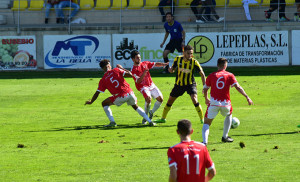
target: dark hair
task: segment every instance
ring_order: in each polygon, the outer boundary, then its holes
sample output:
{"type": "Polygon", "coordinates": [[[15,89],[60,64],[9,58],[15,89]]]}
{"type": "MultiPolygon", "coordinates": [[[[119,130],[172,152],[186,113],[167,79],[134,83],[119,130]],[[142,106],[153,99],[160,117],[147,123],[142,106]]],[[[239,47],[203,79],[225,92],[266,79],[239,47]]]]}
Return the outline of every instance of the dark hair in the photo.
{"type": "Polygon", "coordinates": [[[103,69],[105,66],[106,68],[106,64],[107,65],[111,62],[107,59],[104,59],[100,61],[99,66],[103,69]]]}
{"type": "Polygon", "coordinates": [[[165,16],[170,15],[171,15],[172,18],[173,16],[173,14],[171,12],[167,12],[165,15],[165,16]]]}
{"type": "Polygon", "coordinates": [[[191,133],[192,129],[192,125],[190,121],[186,119],[183,119],[179,121],[178,120],[177,129],[180,135],[185,136],[189,135],[191,133]]]}
{"type": "Polygon", "coordinates": [[[221,65],[221,67],[225,65],[225,63],[227,63],[228,62],[226,58],[222,57],[220,58],[219,58],[217,62],[217,66],[220,67],[221,65]]]}
{"type": "Polygon", "coordinates": [[[131,53],[131,58],[134,59],[136,55],[140,54],[139,51],[135,50],[134,49],[131,53]]]}
{"type": "Polygon", "coordinates": [[[189,45],[187,45],[184,47],[184,51],[193,50],[193,47],[189,45]]]}

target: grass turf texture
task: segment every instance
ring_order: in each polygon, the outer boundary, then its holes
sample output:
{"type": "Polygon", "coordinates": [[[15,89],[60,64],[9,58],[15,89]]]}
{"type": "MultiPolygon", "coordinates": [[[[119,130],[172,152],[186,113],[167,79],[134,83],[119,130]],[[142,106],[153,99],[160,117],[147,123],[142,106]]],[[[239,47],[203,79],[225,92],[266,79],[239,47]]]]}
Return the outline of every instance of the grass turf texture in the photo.
{"type": "MultiPolygon", "coordinates": [[[[177,100],[170,111],[165,124],[159,124],[156,128],[145,127],[140,124],[142,119],[134,110],[124,104],[120,107],[111,106],[118,127],[111,129],[104,129],[103,125],[108,124],[108,120],[101,106],[101,102],[111,94],[107,93],[101,94],[96,102],[90,106],[84,106],[84,102],[91,98],[103,73],[95,72],[56,71],[42,72],[0,72],[0,175],[1,181],[143,181],[167,181],[169,172],[166,152],[169,147],[180,141],[175,131],[178,119],[186,118],[191,120],[195,131],[191,138],[202,142],[201,125],[196,112],[188,95],[184,95],[177,100]]],[[[245,98],[239,94],[236,90],[232,90],[233,116],[238,117],[242,124],[238,128],[230,131],[230,136],[236,140],[232,143],[220,143],[223,130],[223,117],[217,116],[210,129],[208,148],[217,170],[217,174],[213,181],[250,181],[300,181],[299,164],[300,149],[299,128],[300,97],[299,93],[300,83],[300,67],[279,67],[267,68],[230,68],[229,70],[237,75],[237,79],[254,102],[254,106],[248,106],[245,98]],[[241,149],[241,141],[245,147],[241,149]]],[[[152,73],[153,79],[164,95],[165,100],[162,106],[155,114],[154,119],[159,119],[174,83],[175,75],[160,75],[157,70],[152,73]]],[[[143,109],[144,101],[141,94],[135,90],[133,79],[127,78],[138,99],[138,103],[143,109]]],[[[197,77],[200,104],[205,112],[206,108],[201,92],[200,77],[197,77]]],[[[211,68],[204,68],[206,75],[215,70],[211,68]]]]}

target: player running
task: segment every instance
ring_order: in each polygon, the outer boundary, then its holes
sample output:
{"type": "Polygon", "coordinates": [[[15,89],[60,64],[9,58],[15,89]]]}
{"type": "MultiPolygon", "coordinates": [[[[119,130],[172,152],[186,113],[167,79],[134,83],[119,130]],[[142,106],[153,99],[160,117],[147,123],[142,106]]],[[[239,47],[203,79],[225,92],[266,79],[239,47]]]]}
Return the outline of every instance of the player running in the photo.
{"type": "MultiPolygon", "coordinates": [[[[134,64],[131,70],[131,72],[133,76],[137,90],[139,90],[142,94],[145,99],[145,107],[144,109],[147,116],[149,112],[149,118],[152,119],[154,113],[158,110],[161,105],[163,101],[163,96],[161,92],[152,80],[149,70],[153,68],[154,67],[159,67],[166,66],[169,64],[167,63],[153,62],[145,61],[141,62],[141,58],[140,53],[136,50],[135,50],[131,52],[131,58],[134,64]],[[156,99],[156,101],[154,105],[152,110],[150,110],[152,97],[156,99]]],[[[142,124],[146,124],[148,122],[144,119],[143,118],[142,124]]]]}
{"type": "Polygon", "coordinates": [[[100,61],[99,65],[105,72],[105,73],[99,83],[98,89],[93,96],[91,100],[86,101],[85,104],[92,104],[98,97],[100,92],[104,93],[106,89],[113,95],[105,99],[102,103],[103,108],[106,114],[110,121],[110,124],[104,127],[113,127],[117,126],[111,111],[110,105],[114,105],[121,106],[124,102],[131,106],[136,111],[147,121],[148,121],[150,126],[156,125],[150,119],[144,111],[144,110],[137,105],[137,99],[129,85],[125,80],[124,77],[132,77],[131,72],[125,69],[123,69],[121,65],[117,65],[118,68],[112,69],[111,65],[109,60],[105,59],[100,61]]]}
{"type": "Polygon", "coordinates": [[[180,120],[177,125],[177,132],[180,138],[181,142],[169,148],[168,153],[168,159],[170,171],[169,181],[172,182],[203,182],[209,181],[215,176],[216,172],[213,161],[212,161],[208,151],[204,144],[191,140],[191,135],[193,132],[191,121],[187,120],[180,120]],[[206,169],[208,169],[207,177],[205,175],[206,169]]]}
{"type": "Polygon", "coordinates": [[[230,87],[235,87],[239,93],[246,97],[247,101],[249,105],[253,105],[253,103],[244,90],[238,83],[235,77],[232,73],[226,71],[227,65],[227,58],[219,58],[217,63],[218,71],[212,73],[207,77],[205,86],[204,87],[204,94],[206,105],[208,106],[207,109],[204,120],[204,124],[202,130],[203,143],[206,144],[208,143],[209,128],[213,120],[219,112],[224,116],[225,116],[224,125],[223,131],[222,142],[233,142],[232,138],[228,136],[232,121],[232,107],[230,99],[230,87]],[[210,96],[211,94],[210,100],[208,97],[208,91],[210,87],[211,89],[210,96]]]}

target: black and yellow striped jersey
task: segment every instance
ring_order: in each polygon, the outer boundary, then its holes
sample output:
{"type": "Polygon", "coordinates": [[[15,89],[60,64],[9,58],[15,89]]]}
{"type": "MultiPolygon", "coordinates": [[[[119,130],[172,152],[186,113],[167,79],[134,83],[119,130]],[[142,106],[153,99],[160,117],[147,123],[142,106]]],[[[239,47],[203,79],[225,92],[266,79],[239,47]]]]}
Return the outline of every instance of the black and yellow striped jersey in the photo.
{"type": "Polygon", "coordinates": [[[199,63],[196,59],[192,58],[189,60],[184,60],[183,54],[175,58],[172,66],[175,70],[177,69],[176,79],[175,84],[180,85],[178,86],[190,85],[194,83],[195,83],[194,74],[195,70],[198,72],[202,71],[202,68],[199,63]]]}

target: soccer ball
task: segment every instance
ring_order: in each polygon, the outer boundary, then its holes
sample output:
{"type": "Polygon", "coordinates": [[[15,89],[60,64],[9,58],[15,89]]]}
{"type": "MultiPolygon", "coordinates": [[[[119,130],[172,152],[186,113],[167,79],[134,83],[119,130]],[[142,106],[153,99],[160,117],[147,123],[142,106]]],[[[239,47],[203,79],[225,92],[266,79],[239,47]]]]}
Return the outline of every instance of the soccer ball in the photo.
{"type": "Polygon", "coordinates": [[[238,118],[234,117],[233,116],[232,121],[231,128],[233,129],[237,128],[240,124],[240,122],[238,118]]]}

